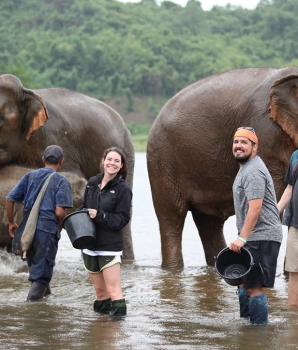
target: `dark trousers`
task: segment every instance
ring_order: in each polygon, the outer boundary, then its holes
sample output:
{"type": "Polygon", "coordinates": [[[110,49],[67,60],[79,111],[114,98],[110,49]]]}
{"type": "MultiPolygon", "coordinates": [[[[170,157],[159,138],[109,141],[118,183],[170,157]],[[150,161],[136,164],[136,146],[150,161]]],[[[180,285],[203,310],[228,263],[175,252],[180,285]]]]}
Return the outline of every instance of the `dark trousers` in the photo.
{"type": "Polygon", "coordinates": [[[39,282],[44,284],[48,286],[51,280],[53,273],[53,269],[55,264],[55,260],[58,248],[58,243],[59,239],[56,234],[51,234],[51,233],[39,230],[36,230],[33,242],[31,247],[27,253],[27,262],[29,269],[29,280],[39,282]]]}

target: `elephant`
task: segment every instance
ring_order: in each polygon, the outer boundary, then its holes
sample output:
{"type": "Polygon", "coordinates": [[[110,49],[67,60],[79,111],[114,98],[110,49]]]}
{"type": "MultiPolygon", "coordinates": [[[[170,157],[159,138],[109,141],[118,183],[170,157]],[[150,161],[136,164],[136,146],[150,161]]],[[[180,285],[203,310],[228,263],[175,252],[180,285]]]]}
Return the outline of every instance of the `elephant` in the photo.
{"type": "MultiPolygon", "coordinates": [[[[24,167],[16,166],[8,166],[0,167],[0,184],[1,182],[0,191],[0,232],[2,233],[0,236],[0,247],[7,247],[7,251],[11,251],[11,238],[8,231],[8,221],[6,211],[6,203],[5,198],[8,193],[16,184],[20,179],[20,178],[33,169],[24,167]]],[[[59,172],[63,175],[69,180],[72,188],[72,192],[73,204],[76,209],[81,205],[83,198],[87,182],[85,178],[75,173],[69,172],[59,172]]],[[[22,219],[23,213],[23,205],[15,203],[14,210],[14,216],[18,225],[22,219]]],[[[68,214],[73,210],[67,208],[66,210],[68,214]]],[[[59,227],[62,229],[62,226],[59,227]]]]}
{"type": "MultiPolygon", "coordinates": [[[[25,88],[19,78],[10,74],[2,74],[0,78],[0,167],[7,165],[16,165],[22,167],[38,168],[43,166],[42,161],[43,150],[49,145],[56,144],[63,148],[65,160],[60,171],[73,173],[88,179],[99,172],[99,166],[104,149],[114,146],[122,148],[127,158],[128,172],[127,182],[131,189],[133,185],[134,157],[134,150],[131,135],[120,115],[105,103],[80,93],[63,88],[49,88],[33,90],[25,88]]],[[[123,239],[124,245],[123,258],[134,260],[134,256],[130,223],[123,229],[123,239]]],[[[1,230],[0,236],[4,234],[1,230]]]]}
{"type": "Polygon", "coordinates": [[[294,67],[278,68],[245,68],[232,70],[205,78],[190,85],[179,92],[162,107],[149,133],[147,148],[147,165],[154,207],[158,219],[161,239],[162,267],[167,269],[184,267],[181,247],[184,222],[188,211],[190,211],[202,242],[207,265],[213,265],[216,254],[227,246],[223,233],[224,222],[234,214],[232,184],[239,168],[232,154],[233,135],[238,127],[250,126],[255,129],[259,139],[258,153],[265,163],[273,178],[277,199],[281,198],[285,185],[284,180],[291,154],[298,146],[298,68],[294,67]]]}

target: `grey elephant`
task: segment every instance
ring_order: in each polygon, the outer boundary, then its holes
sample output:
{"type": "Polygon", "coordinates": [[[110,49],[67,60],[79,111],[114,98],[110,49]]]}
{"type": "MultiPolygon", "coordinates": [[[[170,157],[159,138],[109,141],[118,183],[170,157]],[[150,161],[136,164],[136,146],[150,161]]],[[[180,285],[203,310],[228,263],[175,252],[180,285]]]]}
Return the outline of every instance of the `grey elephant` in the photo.
{"type": "MultiPolygon", "coordinates": [[[[24,167],[37,168],[43,166],[41,159],[45,148],[52,144],[58,144],[63,148],[65,159],[61,171],[66,172],[71,172],[88,179],[99,172],[99,163],[104,149],[113,146],[122,148],[127,158],[129,174],[127,178],[128,185],[132,188],[133,182],[134,160],[134,149],[130,133],[120,115],[114,110],[102,102],[74,91],[62,88],[53,88],[34,90],[24,88],[20,80],[15,76],[3,73],[0,77],[0,166],[9,165],[16,165],[24,167]]],[[[123,255],[124,259],[134,259],[130,223],[123,231],[124,250],[123,255]]],[[[0,236],[4,233],[0,230],[0,236]]]]}
{"type": "Polygon", "coordinates": [[[187,87],[169,100],[161,110],[154,123],[149,134],[147,150],[147,164],[154,206],[160,229],[162,253],[162,266],[166,268],[183,267],[183,260],[181,246],[183,225],[187,212],[190,211],[200,236],[208,265],[214,265],[214,258],[226,245],[223,233],[223,226],[226,219],[234,214],[232,191],[232,184],[239,168],[232,154],[232,144],[233,136],[237,128],[243,126],[253,126],[259,138],[259,154],[266,164],[273,178],[278,200],[285,187],[284,179],[291,154],[298,146],[298,67],[289,67],[284,69],[260,68],[237,69],[203,79],[187,87]]]}

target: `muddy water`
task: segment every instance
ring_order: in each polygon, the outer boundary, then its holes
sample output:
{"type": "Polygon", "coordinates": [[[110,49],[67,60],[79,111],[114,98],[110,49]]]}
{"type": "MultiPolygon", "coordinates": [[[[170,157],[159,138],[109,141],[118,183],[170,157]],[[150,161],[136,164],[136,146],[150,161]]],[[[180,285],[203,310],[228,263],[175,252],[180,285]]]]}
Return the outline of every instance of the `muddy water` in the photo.
{"type": "MultiPolygon", "coordinates": [[[[72,248],[65,231],[62,235],[54,275],[51,285],[54,295],[37,303],[24,303],[29,287],[26,265],[19,259],[0,250],[0,274],[1,278],[0,293],[0,349],[182,349],[279,349],[298,349],[298,311],[287,309],[287,282],[282,272],[285,247],[283,242],[279,259],[275,289],[267,291],[269,302],[269,324],[265,326],[254,326],[239,318],[235,288],[228,285],[216,274],[214,268],[206,266],[202,247],[194,225],[189,215],[186,221],[183,237],[183,251],[185,267],[183,271],[165,271],[160,268],[161,260],[158,224],[154,214],[147,175],[145,154],[139,152],[136,156],[136,167],[134,193],[133,239],[136,258],[135,262],[127,262],[122,265],[122,284],[128,307],[128,316],[122,321],[111,320],[109,316],[95,314],[92,309],[94,298],[93,289],[84,270],[79,251],[72,248]]],[[[235,219],[231,217],[225,225],[225,235],[228,242],[236,236],[235,219]]]]}

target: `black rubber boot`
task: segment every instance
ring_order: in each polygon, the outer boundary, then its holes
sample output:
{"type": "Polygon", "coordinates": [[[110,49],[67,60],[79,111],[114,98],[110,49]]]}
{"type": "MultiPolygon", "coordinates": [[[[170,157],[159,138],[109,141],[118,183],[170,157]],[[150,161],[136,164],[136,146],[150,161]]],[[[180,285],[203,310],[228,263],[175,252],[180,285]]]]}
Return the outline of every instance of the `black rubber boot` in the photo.
{"type": "Polygon", "coordinates": [[[268,321],[268,303],[267,298],[265,294],[261,294],[255,297],[249,298],[249,304],[250,322],[254,324],[266,324],[268,321]]]}
{"type": "Polygon", "coordinates": [[[43,298],[47,289],[47,287],[45,284],[38,282],[36,282],[34,281],[31,286],[31,288],[27,297],[26,301],[31,302],[36,301],[43,298]]]}
{"type": "Polygon", "coordinates": [[[239,287],[237,291],[239,301],[240,311],[240,317],[244,318],[248,318],[250,314],[249,313],[249,299],[245,288],[239,287]]]}
{"type": "Polygon", "coordinates": [[[111,309],[109,313],[110,316],[125,316],[126,314],[127,309],[125,299],[120,299],[118,300],[114,300],[110,303],[112,304],[111,309]]]}
{"type": "Polygon", "coordinates": [[[47,297],[50,295],[52,295],[50,285],[48,285],[46,289],[45,294],[44,296],[47,297]]]}
{"type": "Polygon", "coordinates": [[[111,300],[109,297],[108,299],[102,300],[95,300],[94,303],[93,308],[95,312],[99,312],[105,314],[109,314],[109,313],[111,309],[111,300]]]}

